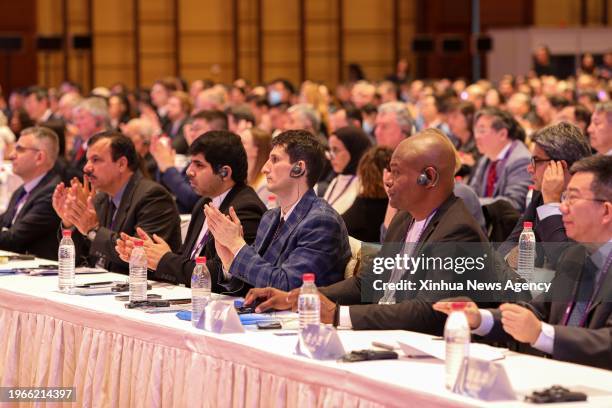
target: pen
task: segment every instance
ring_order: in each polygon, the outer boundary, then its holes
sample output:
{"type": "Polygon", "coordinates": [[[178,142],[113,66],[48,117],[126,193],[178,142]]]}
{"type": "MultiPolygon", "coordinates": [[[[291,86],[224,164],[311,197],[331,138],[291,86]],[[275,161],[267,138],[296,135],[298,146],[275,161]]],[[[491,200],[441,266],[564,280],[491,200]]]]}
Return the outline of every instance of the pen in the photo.
{"type": "Polygon", "coordinates": [[[372,346],[384,349],[389,351],[393,351],[394,350],[399,348],[397,347],[393,347],[395,346],[384,343],[376,341],[371,342],[372,346]]]}

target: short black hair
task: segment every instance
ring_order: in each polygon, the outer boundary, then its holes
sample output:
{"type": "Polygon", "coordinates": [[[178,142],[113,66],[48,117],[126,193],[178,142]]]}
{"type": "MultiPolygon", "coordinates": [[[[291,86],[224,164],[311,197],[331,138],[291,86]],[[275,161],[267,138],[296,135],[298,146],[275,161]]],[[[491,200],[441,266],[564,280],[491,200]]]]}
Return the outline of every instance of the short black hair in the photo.
{"type": "Polygon", "coordinates": [[[212,166],[214,174],[218,173],[223,166],[229,166],[232,170],[231,178],[236,184],[245,183],[248,173],[248,164],[245,150],[240,137],[233,133],[226,130],[214,130],[205,133],[194,141],[189,148],[189,153],[192,157],[197,154],[202,154],[207,162],[212,166]]]}
{"type": "Polygon", "coordinates": [[[510,140],[519,140],[523,142],[525,141],[526,135],[525,131],[517,121],[509,112],[493,107],[485,107],[476,112],[474,119],[474,125],[483,116],[488,116],[493,117],[492,128],[499,132],[502,129],[506,129],[510,140]]]}
{"type": "Polygon", "coordinates": [[[210,127],[214,130],[228,130],[228,118],[226,113],[216,110],[203,110],[191,116],[192,120],[202,119],[209,123],[210,127]]]}
{"type": "Polygon", "coordinates": [[[581,159],[573,164],[570,169],[570,173],[573,175],[582,172],[593,174],[594,178],[590,187],[596,198],[601,200],[612,201],[612,156],[596,155],[581,159]]]}
{"type": "Polygon", "coordinates": [[[229,119],[230,115],[231,116],[234,124],[236,124],[242,120],[249,122],[254,126],[255,124],[255,118],[249,106],[247,105],[238,105],[236,106],[228,107],[225,112],[229,119]]]}
{"type": "Polygon", "coordinates": [[[353,120],[358,121],[359,125],[362,126],[363,122],[362,112],[357,108],[353,106],[348,106],[344,108],[347,121],[353,120]]]}
{"type": "Polygon", "coordinates": [[[48,90],[45,88],[37,86],[32,86],[26,89],[25,96],[28,97],[31,95],[35,95],[35,96],[38,101],[47,100],[48,100],[48,90]]]}
{"type": "Polygon", "coordinates": [[[285,78],[278,78],[270,82],[270,84],[281,83],[287,92],[291,95],[295,94],[296,92],[295,87],[292,83],[292,82],[285,78]]]}
{"type": "Polygon", "coordinates": [[[114,163],[122,157],[126,157],[128,164],[128,168],[134,172],[138,170],[140,165],[140,161],[135,149],[135,146],[130,138],[115,130],[110,130],[97,133],[91,137],[91,138],[88,142],[88,147],[90,147],[100,140],[105,139],[110,139],[111,143],[110,145],[111,151],[111,156],[114,163]]]}
{"type": "Polygon", "coordinates": [[[585,129],[589,127],[591,119],[591,113],[589,109],[585,106],[579,103],[575,105],[574,112],[575,119],[577,122],[581,122],[585,123],[585,129]]]}
{"type": "Polygon", "coordinates": [[[281,133],[272,140],[272,147],[282,146],[288,155],[291,162],[295,163],[301,160],[306,163],[306,169],[308,186],[311,188],[317,183],[321,175],[324,166],[325,156],[325,150],[322,144],[317,140],[313,134],[305,130],[289,130],[281,133]]]}

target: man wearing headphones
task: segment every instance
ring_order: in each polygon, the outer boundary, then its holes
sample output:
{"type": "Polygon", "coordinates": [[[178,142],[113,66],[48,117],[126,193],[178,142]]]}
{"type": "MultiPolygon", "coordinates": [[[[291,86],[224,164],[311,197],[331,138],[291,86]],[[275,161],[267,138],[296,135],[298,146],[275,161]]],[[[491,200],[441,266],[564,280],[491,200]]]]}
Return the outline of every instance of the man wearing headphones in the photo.
{"type": "MultiPolygon", "coordinates": [[[[386,260],[400,254],[399,250],[413,258],[420,258],[424,256],[453,257],[461,256],[461,244],[482,242],[487,247],[487,239],[475,219],[470,215],[463,202],[453,194],[455,165],[455,154],[452,144],[444,134],[436,129],[427,129],[402,141],[394,151],[390,165],[390,174],[386,182],[390,204],[399,210],[391,222],[383,247],[376,257],[386,260]]],[[[382,279],[385,283],[399,282],[412,273],[406,269],[388,270],[379,275],[371,268],[363,268],[360,274],[330,286],[319,288],[321,301],[321,322],[334,323],[346,328],[383,330],[400,329],[441,334],[446,316],[431,309],[432,302],[445,296],[444,291],[412,290],[377,290],[372,279],[382,279]]],[[[246,297],[247,305],[257,299],[266,300],[258,306],[258,312],[271,308],[282,310],[294,307],[300,291],[283,292],[273,288],[252,289],[246,297]]],[[[416,279],[435,278],[453,279],[455,274],[451,271],[445,275],[434,267],[414,271],[416,279]]]]}
{"type": "MultiPolygon", "coordinates": [[[[212,277],[212,290],[217,293],[224,292],[225,288],[219,286],[218,281],[223,280],[221,269],[221,262],[215,249],[215,241],[210,232],[209,223],[203,212],[204,205],[209,205],[228,215],[231,207],[242,222],[244,238],[249,244],[254,241],[258,226],[266,208],[252,188],[246,185],[247,173],[247,158],[240,137],[228,131],[219,130],[205,133],[190,145],[191,162],[187,169],[186,174],[194,191],[202,197],[195,205],[184,243],[178,251],[173,253],[169,245],[160,239],[152,239],[143,231],[137,231],[139,236],[145,240],[145,249],[149,269],[154,271],[153,278],[177,284],[182,283],[189,286],[196,256],[206,256],[208,268],[212,277]]],[[[129,259],[133,245],[129,236],[122,234],[122,239],[117,242],[117,251],[124,260],[129,259]]],[[[244,295],[244,293],[234,293],[234,295],[244,295]]]]}
{"type": "Polygon", "coordinates": [[[230,209],[230,220],[212,205],[206,205],[205,210],[210,230],[214,236],[217,251],[224,267],[225,286],[233,290],[249,285],[256,287],[270,286],[284,290],[301,287],[303,273],[315,273],[317,285],[322,286],[340,281],[344,276],[344,270],[351,255],[347,231],[342,218],[326,201],[316,196],[313,188],[319,177],[325,159],[323,146],[306,130],[288,130],[273,139],[273,149],[262,171],[266,176],[269,191],[276,194],[279,207],[269,211],[262,217],[254,244],[248,246],[240,231],[244,226],[244,220],[230,209]]]}

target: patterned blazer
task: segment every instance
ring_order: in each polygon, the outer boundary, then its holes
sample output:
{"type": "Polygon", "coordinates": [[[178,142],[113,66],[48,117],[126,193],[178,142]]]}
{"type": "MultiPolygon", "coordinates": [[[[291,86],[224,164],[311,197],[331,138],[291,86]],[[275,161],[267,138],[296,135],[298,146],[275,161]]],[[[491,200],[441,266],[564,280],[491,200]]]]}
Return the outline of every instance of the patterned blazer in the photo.
{"type": "Polygon", "coordinates": [[[236,285],[238,279],[256,287],[270,286],[283,290],[290,290],[302,285],[302,273],[315,273],[317,286],[324,286],[340,281],[344,276],[344,270],[351,255],[346,227],[340,215],[324,200],[316,196],[312,188],[303,196],[278,232],[276,230],[280,222],[280,208],[267,211],[261,219],[254,245],[245,246],[238,252],[229,270],[233,278],[231,284],[236,285]]]}

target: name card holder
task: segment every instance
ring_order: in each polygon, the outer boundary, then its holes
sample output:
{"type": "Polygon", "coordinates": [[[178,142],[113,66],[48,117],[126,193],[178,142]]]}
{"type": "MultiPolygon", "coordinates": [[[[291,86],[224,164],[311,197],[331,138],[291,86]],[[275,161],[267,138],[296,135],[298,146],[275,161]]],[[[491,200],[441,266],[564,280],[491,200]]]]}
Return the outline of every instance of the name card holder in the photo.
{"type": "Polygon", "coordinates": [[[516,400],[517,398],[509,380],[503,365],[495,362],[466,357],[462,364],[456,381],[452,391],[459,394],[486,401],[493,401],[516,400]]]}
{"type": "Polygon", "coordinates": [[[316,360],[335,360],[343,356],[345,352],[341,341],[336,330],[333,326],[325,325],[308,324],[300,333],[295,353],[316,360]]]}
{"type": "Polygon", "coordinates": [[[238,315],[233,304],[220,301],[212,301],[207,304],[204,312],[197,323],[196,328],[201,329],[215,333],[223,334],[234,333],[244,333],[245,330],[241,323],[238,315]]]}

